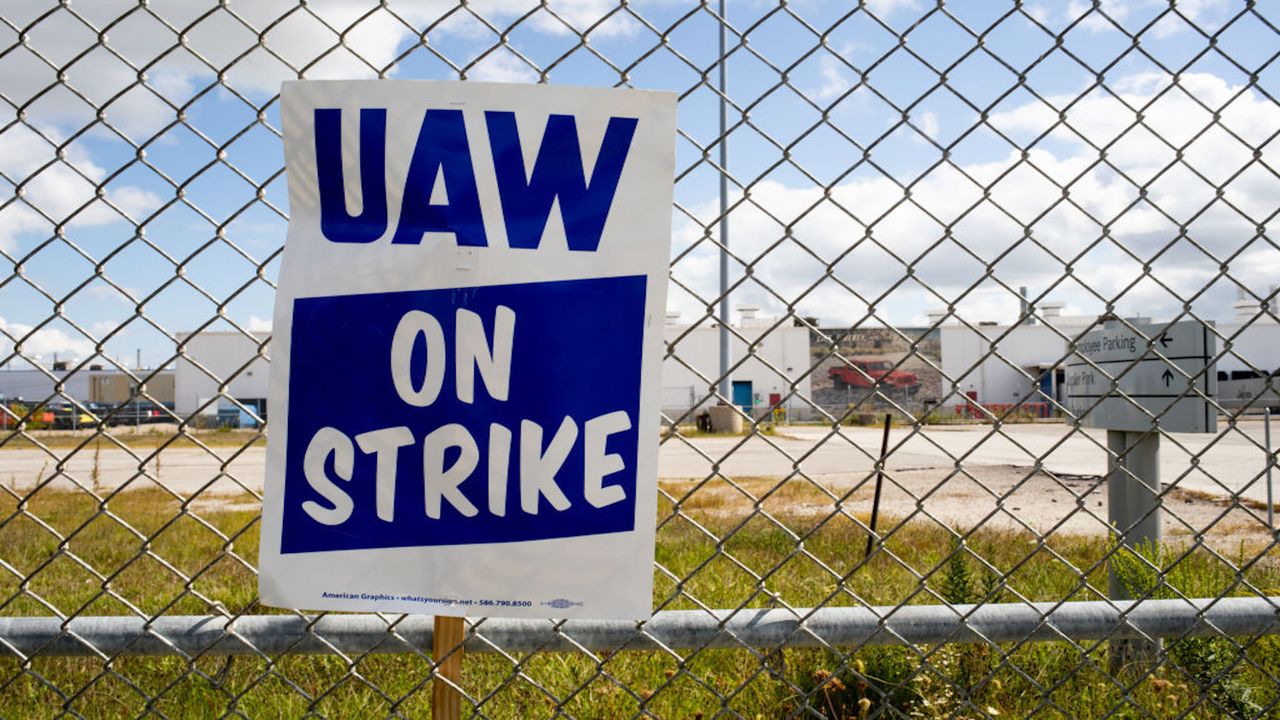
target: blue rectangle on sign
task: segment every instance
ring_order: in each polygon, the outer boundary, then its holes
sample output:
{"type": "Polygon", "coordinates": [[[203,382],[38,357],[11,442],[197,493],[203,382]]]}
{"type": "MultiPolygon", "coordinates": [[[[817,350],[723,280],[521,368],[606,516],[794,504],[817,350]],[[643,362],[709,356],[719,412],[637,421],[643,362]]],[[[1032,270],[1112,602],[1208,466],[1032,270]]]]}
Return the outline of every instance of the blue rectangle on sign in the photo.
{"type": "Polygon", "coordinates": [[[508,542],[591,535],[634,529],[645,276],[297,299],[294,304],[291,339],[282,553],[508,542]]]}

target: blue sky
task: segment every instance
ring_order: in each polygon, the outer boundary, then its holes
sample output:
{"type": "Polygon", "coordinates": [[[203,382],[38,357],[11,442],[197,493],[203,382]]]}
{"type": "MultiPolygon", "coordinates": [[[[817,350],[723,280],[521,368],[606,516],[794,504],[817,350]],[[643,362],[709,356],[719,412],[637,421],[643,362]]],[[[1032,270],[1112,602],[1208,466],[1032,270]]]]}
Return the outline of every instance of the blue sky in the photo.
{"type": "MultiPolygon", "coordinates": [[[[1280,6],[1216,0],[1179,1],[1177,14],[1155,0],[1103,1],[1106,17],[1084,2],[959,2],[940,9],[924,0],[874,0],[852,14],[845,3],[796,0],[783,9],[766,2],[729,2],[731,231],[735,281],[751,270],[732,302],[820,318],[826,323],[922,323],[928,310],[951,304],[968,320],[1007,319],[1016,311],[1018,285],[1076,312],[1099,313],[1109,300],[1121,313],[1170,318],[1187,303],[1205,319],[1228,320],[1241,283],[1261,297],[1280,281],[1280,252],[1270,238],[1280,191],[1275,135],[1280,126],[1280,70],[1274,60],[1280,6]]],[[[711,8],[669,0],[635,0],[622,9],[607,0],[551,1],[550,12],[527,0],[474,0],[465,10],[448,3],[312,2],[305,11],[284,2],[228,3],[228,9],[161,0],[148,4],[97,2],[63,9],[55,3],[3,2],[0,80],[6,115],[0,142],[5,201],[0,215],[0,351],[25,336],[24,355],[87,358],[97,346],[131,366],[139,348],[146,366],[168,361],[175,351],[165,333],[225,327],[218,312],[245,329],[266,329],[288,211],[276,96],[281,79],[305,77],[458,79],[553,83],[671,90],[681,94],[671,303],[687,322],[703,318],[716,292],[717,168],[717,96],[714,91],[718,23],[711,8]]]]}

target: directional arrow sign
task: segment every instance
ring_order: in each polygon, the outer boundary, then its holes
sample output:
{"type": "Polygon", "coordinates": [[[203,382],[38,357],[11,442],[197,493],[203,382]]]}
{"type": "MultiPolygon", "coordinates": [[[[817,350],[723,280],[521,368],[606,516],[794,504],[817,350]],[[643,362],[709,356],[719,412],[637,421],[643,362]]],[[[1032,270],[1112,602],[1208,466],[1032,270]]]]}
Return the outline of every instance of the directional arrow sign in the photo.
{"type": "Polygon", "coordinates": [[[1199,321],[1186,321],[1168,325],[1135,325],[1134,329],[1116,322],[1089,333],[1076,342],[1076,352],[1068,362],[1066,377],[1067,408],[1087,427],[1140,432],[1150,430],[1154,423],[1165,432],[1216,432],[1216,409],[1205,399],[1216,395],[1216,373],[1212,364],[1215,343],[1213,334],[1199,321]]]}

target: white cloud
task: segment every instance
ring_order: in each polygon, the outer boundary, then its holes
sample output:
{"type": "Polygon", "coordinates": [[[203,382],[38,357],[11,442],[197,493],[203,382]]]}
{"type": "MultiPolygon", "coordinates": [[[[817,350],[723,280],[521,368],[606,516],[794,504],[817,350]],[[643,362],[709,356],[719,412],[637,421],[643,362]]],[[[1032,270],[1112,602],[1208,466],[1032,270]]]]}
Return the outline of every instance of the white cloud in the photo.
{"type": "Polygon", "coordinates": [[[100,199],[96,188],[106,176],[106,171],[96,163],[80,145],[72,145],[60,155],[50,141],[59,142],[58,133],[52,128],[35,129],[18,123],[0,133],[0,172],[22,184],[21,200],[16,199],[0,210],[0,248],[13,249],[17,236],[29,232],[52,233],[54,223],[68,222],[71,227],[85,227],[106,225],[128,219],[136,221],[161,204],[160,196],[136,186],[124,185],[108,188],[100,199]]]}
{"type": "Polygon", "coordinates": [[[935,112],[925,111],[920,116],[916,124],[917,126],[928,138],[936,140],[940,129],[939,118],[935,112]]]}
{"type": "Polygon", "coordinates": [[[15,322],[9,322],[0,316],[0,353],[7,355],[13,351],[15,342],[21,342],[20,351],[25,358],[34,359],[38,356],[43,356],[45,360],[51,362],[55,353],[62,359],[83,359],[95,354],[94,343],[80,337],[74,337],[59,328],[45,327],[32,333],[33,326],[15,322]]]}
{"type": "MultiPolygon", "coordinates": [[[[1056,96],[1048,98],[1053,107],[1037,101],[990,117],[992,126],[1019,139],[1031,139],[1057,122],[1058,108],[1070,105],[1065,124],[1054,128],[1053,138],[1073,146],[1079,161],[1096,162],[1100,155],[1085,140],[1097,146],[1106,146],[1106,159],[1116,169],[1139,182],[1148,182],[1174,159],[1178,147],[1182,149],[1187,163],[1216,182],[1225,181],[1249,161],[1253,151],[1232,137],[1232,133],[1253,146],[1261,146],[1280,125],[1280,108],[1253,92],[1209,74],[1191,73],[1182,76],[1176,88],[1169,89],[1170,79],[1162,74],[1142,74],[1119,80],[1112,86],[1118,96],[1095,92],[1073,103],[1075,96],[1056,96]],[[1215,123],[1211,111],[1220,110],[1220,119],[1215,123]],[[1139,111],[1143,117],[1142,124],[1136,124],[1139,111]]],[[[1270,147],[1263,154],[1274,154],[1270,147]]]]}
{"type": "MultiPolygon", "coordinates": [[[[1117,297],[1120,312],[1169,317],[1182,309],[1171,290],[1188,299],[1215,280],[1219,264],[1184,240],[1171,247],[1185,222],[1192,241],[1220,259],[1242,253],[1231,265],[1231,277],[1265,287],[1263,268],[1280,266],[1280,251],[1263,244],[1247,245],[1280,198],[1280,179],[1252,160],[1253,153],[1224,129],[1260,146],[1280,124],[1280,109],[1262,96],[1209,75],[1188,74],[1177,90],[1152,101],[1165,87],[1158,79],[1139,75],[1116,84],[1123,100],[1094,95],[1077,103],[1067,115],[1076,132],[1057,131],[1059,143],[1036,145],[1024,161],[1019,150],[992,161],[937,168],[912,186],[909,202],[900,186],[886,179],[857,179],[835,186],[827,198],[821,189],[764,181],[753,185],[749,201],[730,213],[731,251],[752,264],[752,278],[734,293],[734,304],[750,302],[777,313],[795,301],[798,313],[846,322],[858,320],[866,308],[842,283],[875,302],[879,318],[903,323],[942,303],[922,286],[959,302],[961,312],[1013,314],[1017,296],[985,278],[989,262],[997,279],[1014,288],[1027,284],[1037,293],[1058,282],[1050,297],[1099,312],[1101,303],[1080,287],[1083,283],[1106,298],[1117,297]],[[1151,132],[1125,132],[1136,116],[1125,104],[1142,110],[1151,132]],[[1155,134],[1183,144],[1183,162],[1166,170],[1174,154],[1155,134]],[[1125,292],[1156,252],[1152,272],[1160,282],[1146,279],[1125,292]],[[1191,96],[1214,110],[1235,97],[1221,112],[1219,128],[1191,96]],[[1140,258],[1137,262],[1102,236],[1104,223],[1112,237],[1140,258]],[[1145,203],[1126,176],[1147,185],[1145,203]],[[1224,184],[1224,196],[1236,209],[1216,199],[1215,184],[1224,184]],[[1086,140],[1107,148],[1105,164],[1086,140]],[[1073,264],[1068,279],[1063,265],[1050,252],[1073,264]],[[814,287],[830,265],[834,276],[814,287]],[[983,200],[984,185],[990,185],[990,199],[983,200]]],[[[717,251],[708,243],[677,263],[673,275],[708,300],[716,298],[717,251]]],[[[1019,140],[1033,138],[1056,119],[1056,111],[1036,102],[993,116],[990,123],[1019,140]]],[[[1196,299],[1196,307],[1214,317],[1228,317],[1230,298],[1224,290],[1196,299]]],[[[703,235],[702,224],[677,219],[676,246],[681,251],[703,235]]],[[[706,309],[685,292],[672,290],[673,308],[697,318],[706,309]]],[[[702,223],[711,223],[719,205],[713,200],[691,208],[702,223]]],[[[1276,167],[1280,150],[1263,148],[1262,160],[1276,167]]],[[[1070,98],[1049,98],[1064,107],[1070,98]]]]}
{"type": "Polygon", "coordinates": [[[121,324],[117,321],[110,321],[104,320],[95,322],[90,325],[90,332],[97,337],[100,338],[117,329],[121,324]]]}
{"type": "Polygon", "coordinates": [[[1051,17],[1051,10],[1043,5],[1038,4],[1026,6],[1026,10],[1033,19],[1042,24],[1050,23],[1051,17]]]}
{"type": "MultiPolygon", "coordinates": [[[[234,0],[212,11],[181,0],[155,0],[141,8],[116,2],[96,2],[52,12],[26,31],[33,52],[19,45],[0,58],[0,92],[13,103],[25,105],[30,123],[90,126],[101,108],[105,123],[141,141],[171,122],[180,108],[225,73],[226,84],[240,93],[275,94],[282,80],[297,79],[300,70],[307,78],[371,78],[397,72],[393,64],[412,43],[420,42],[417,28],[431,28],[430,35],[474,38],[473,58],[501,40],[485,23],[505,30],[514,21],[545,35],[564,36],[589,33],[596,38],[634,35],[642,26],[612,0],[475,0],[462,9],[452,1],[370,3],[363,0],[314,0],[302,6],[291,0],[234,0]],[[99,43],[98,30],[110,26],[105,45],[99,43]],[[66,85],[58,83],[59,68],[65,71],[66,85]]],[[[36,18],[25,0],[0,0],[0,12],[23,27],[36,18]]],[[[467,56],[453,59],[465,65],[467,56]]]]}
{"type": "MultiPolygon", "coordinates": [[[[527,25],[542,33],[559,36],[588,33],[595,38],[633,35],[642,27],[628,12],[615,12],[619,6],[617,0],[548,0],[544,3],[537,0],[473,0],[466,5],[470,12],[455,12],[437,26],[440,32],[497,39],[476,17],[482,18],[490,24],[503,28],[519,18],[528,15],[527,25]]],[[[392,5],[392,9],[416,24],[431,25],[458,7],[452,0],[431,0],[423,3],[400,2],[392,5]]]]}
{"type": "Polygon", "coordinates": [[[503,49],[489,54],[467,72],[468,79],[481,81],[502,82],[534,82],[538,81],[538,75],[526,62],[507,50],[503,49]]]}
{"type": "MultiPolygon", "coordinates": [[[[1083,16],[1080,26],[1094,33],[1115,32],[1117,25],[1129,32],[1137,32],[1158,14],[1170,10],[1170,4],[1165,0],[1098,0],[1098,11],[1090,12],[1094,8],[1095,2],[1082,0],[1072,0],[1062,6],[1062,23],[1070,23],[1083,16]]],[[[1206,23],[1228,6],[1226,0],[1180,0],[1175,7],[1178,13],[1194,24],[1206,23]]],[[[1188,29],[1187,23],[1177,17],[1173,12],[1169,12],[1149,31],[1157,38],[1167,37],[1188,29]]],[[[1033,16],[1042,22],[1053,22],[1051,6],[1038,6],[1033,9],[1033,16]]]]}
{"type": "Polygon", "coordinates": [[[869,10],[874,14],[883,18],[888,15],[901,10],[914,10],[920,8],[919,0],[867,0],[866,5],[869,10]]]}
{"type": "Polygon", "coordinates": [[[821,85],[807,94],[819,101],[830,101],[848,92],[853,85],[847,66],[828,55],[824,55],[820,62],[820,69],[821,85]]]}
{"type": "Polygon", "coordinates": [[[250,332],[271,332],[272,328],[272,321],[269,319],[264,319],[255,315],[251,315],[243,327],[250,332]]]}

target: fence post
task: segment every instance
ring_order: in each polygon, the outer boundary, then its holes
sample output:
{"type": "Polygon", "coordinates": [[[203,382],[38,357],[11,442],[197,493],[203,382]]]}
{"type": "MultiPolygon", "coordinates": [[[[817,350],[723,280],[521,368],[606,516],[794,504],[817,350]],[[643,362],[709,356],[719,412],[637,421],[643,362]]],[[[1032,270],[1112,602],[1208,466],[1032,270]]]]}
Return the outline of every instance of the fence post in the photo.
{"type": "Polygon", "coordinates": [[[889,437],[892,417],[891,413],[886,413],[883,433],[881,450],[876,470],[876,478],[872,510],[869,522],[869,532],[863,561],[869,559],[873,549],[873,544],[879,540],[876,528],[882,489],[885,466],[887,459],[889,437]]]}
{"type": "MultiPolygon", "coordinates": [[[[1146,548],[1159,549],[1161,540],[1161,487],[1159,463],[1159,433],[1108,430],[1108,518],[1117,546],[1117,553],[1126,548],[1136,551],[1146,548]]],[[[1135,664],[1149,668],[1158,662],[1161,647],[1158,640],[1129,639],[1112,641],[1110,647],[1110,666],[1112,673],[1135,664]]],[[[1109,597],[1113,600],[1135,599],[1115,571],[1115,555],[1109,561],[1109,597]]]]}
{"type": "Polygon", "coordinates": [[[464,620],[460,617],[435,616],[432,640],[433,658],[437,664],[435,678],[432,683],[432,717],[436,720],[456,720],[461,717],[461,702],[462,696],[457,687],[461,681],[461,672],[465,631],[464,620]]]}

